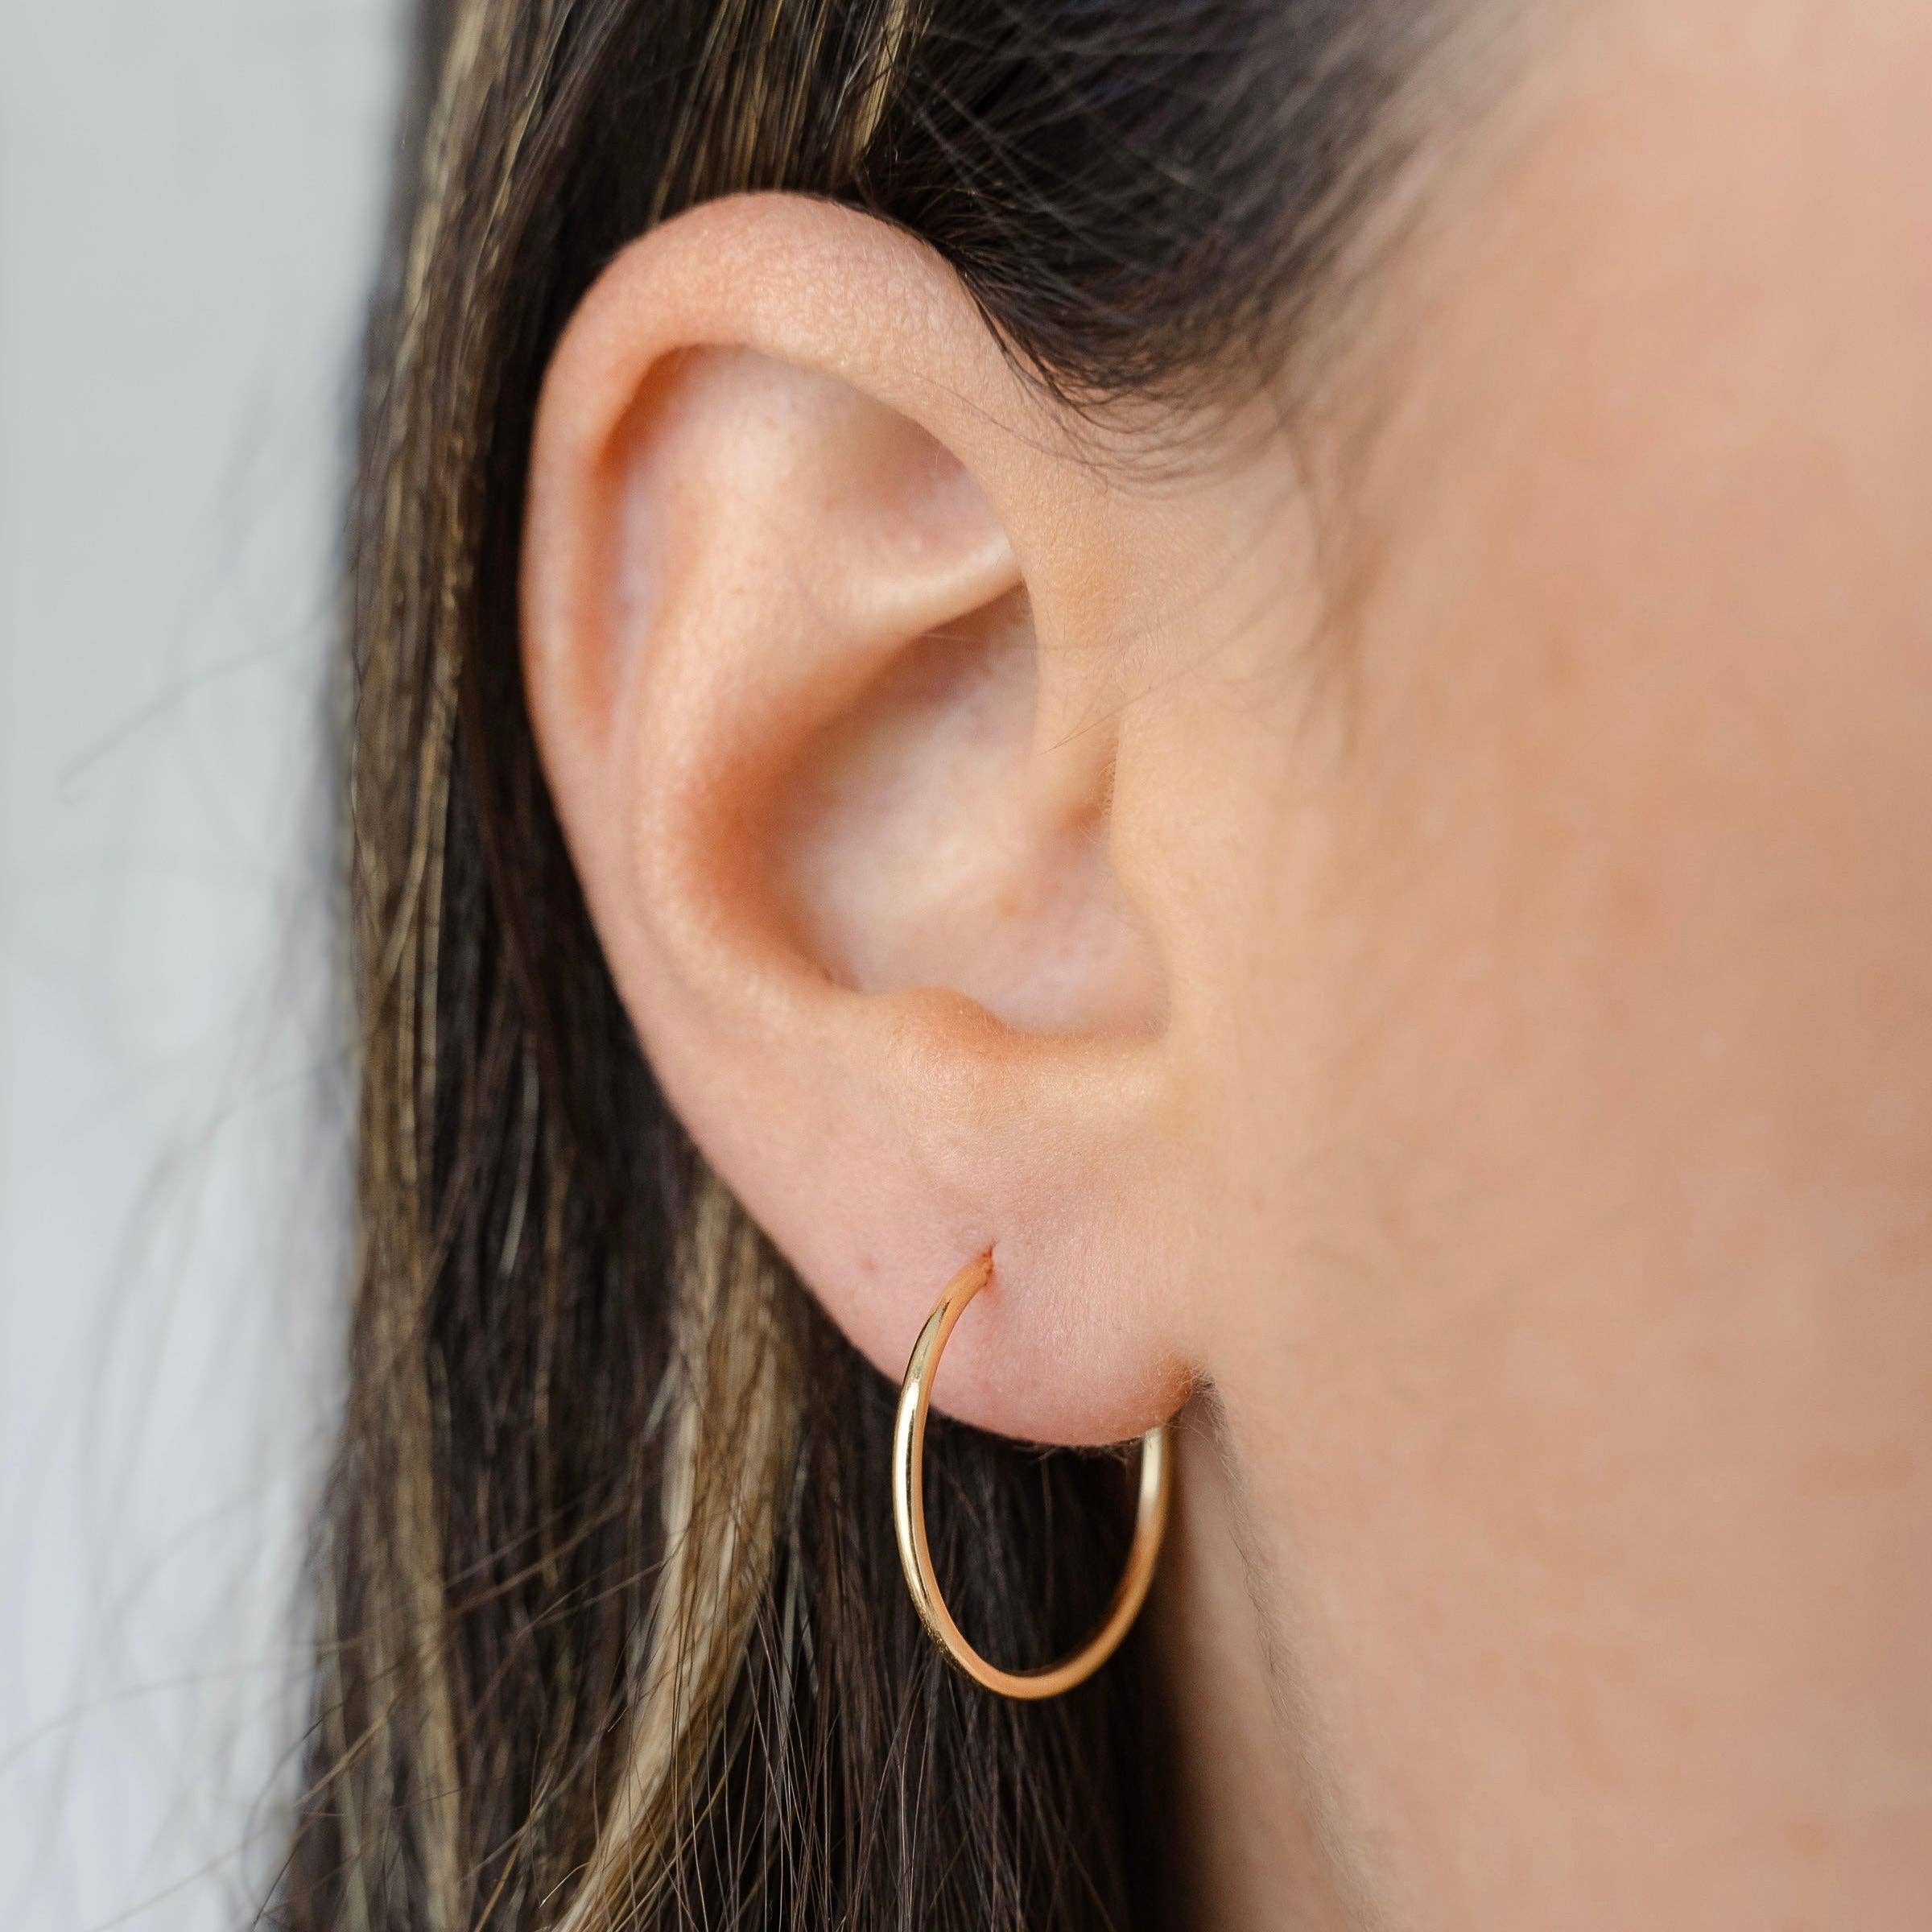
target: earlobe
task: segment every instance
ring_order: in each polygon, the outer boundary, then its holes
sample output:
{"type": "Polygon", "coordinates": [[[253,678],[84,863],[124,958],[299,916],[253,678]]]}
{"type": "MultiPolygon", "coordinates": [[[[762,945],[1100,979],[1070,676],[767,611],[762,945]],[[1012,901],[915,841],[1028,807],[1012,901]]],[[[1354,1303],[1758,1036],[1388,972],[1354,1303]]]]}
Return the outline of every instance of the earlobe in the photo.
{"type": "Polygon", "coordinates": [[[941,263],[885,225],[812,204],[769,197],[701,208],[636,243],[591,294],[554,358],[539,417],[526,527],[522,607],[526,691],[554,796],[615,979],[661,1080],[701,1147],[861,1348],[895,1375],[939,1284],[976,1252],[994,1250],[999,1278],[953,1348],[941,1406],[1034,1439],[1106,1440],[1134,1434],[1167,1413],[1187,1376],[1174,1336],[1112,1271],[1104,1234],[1158,1108],[1165,993],[1158,946],[1113,873],[1108,840],[1108,734],[1064,728],[1074,705],[1040,630],[1028,566],[1055,535],[1030,507],[1051,493],[1034,398],[941,263]]]}

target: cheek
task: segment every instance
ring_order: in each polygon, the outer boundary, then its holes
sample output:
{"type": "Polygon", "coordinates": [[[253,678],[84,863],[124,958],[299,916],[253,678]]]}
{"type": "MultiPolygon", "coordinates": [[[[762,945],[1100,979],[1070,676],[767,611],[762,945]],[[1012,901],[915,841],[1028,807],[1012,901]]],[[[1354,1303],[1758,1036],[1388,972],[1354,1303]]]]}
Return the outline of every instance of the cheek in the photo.
{"type": "MultiPolygon", "coordinates": [[[[1212,1367],[1294,1543],[1281,1554],[1290,1623],[1344,1807],[1443,1865],[1511,1866],[1477,1818],[1558,1850],[1579,1806],[1633,1835],[1668,1806],[1690,1861],[1736,1870],[1740,1843],[1779,1850],[1793,1820],[1852,1846],[1885,1792],[1923,1787],[1932,1760],[1922,1633],[1932,1620],[1932,695],[1913,634],[1879,609],[1827,629],[1797,585],[1712,568],[1719,532],[1670,556],[1660,530],[1641,599],[1566,607],[1559,590],[1604,577],[1566,564],[1533,607],[1477,591],[1397,675],[1371,658],[1340,775],[1307,794],[1262,786],[1260,752],[1244,761],[1249,818],[1224,847],[1202,928],[1220,935],[1201,1042],[1209,1199],[1199,1276],[1231,1283],[1212,1367]]],[[[1521,1883],[1563,1896],[1576,1878],[1518,1858],[1521,1883]]]]}
{"type": "Polygon", "coordinates": [[[1595,223],[1613,269],[1544,318],[1563,356],[1492,367],[1489,345],[1522,340],[1521,314],[1451,315],[1430,339],[1435,381],[1451,399],[1399,452],[1403,481],[1352,638],[1341,752],[1311,765],[1282,720],[1241,719],[1224,758],[1248,801],[1214,875],[1220,988],[1204,1047],[1220,1269],[1231,1290],[1218,1363],[1240,1435],[1294,1539],[1279,1554],[1314,1724],[1356,1781],[1344,1805],[1447,1869],[1575,1897],[1578,1816],[1635,1841],[1666,1816],[1691,1885],[1772,1883],[1798,1842],[1894,1846],[1932,1779],[1932,571],[1918,525],[1932,493],[1932,390],[1920,367],[1932,303],[1884,272],[1902,238],[1856,235],[1814,276],[1788,259],[1721,259],[1717,229],[1659,264],[1633,316],[1609,225],[1595,223]],[[1269,729],[1278,765],[1310,780],[1263,782],[1269,729]]]}
{"type": "MultiPolygon", "coordinates": [[[[1443,411],[1404,449],[1412,494],[1389,504],[1389,564],[1365,593],[1351,756],[1331,797],[1332,836],[1307,918],[1333,910],[1298,1019],[1323,1080],[1315,1145],[1387,1202],[1391,1244],[1468,1258],[1540,1307],[1563,1281],[1600,1274],[1620,1285],[1563,1315],[1604,1323],[1603,1373],[1655,1322],[1684,1335],[1673,1373],[1730,1398],[1765,1351],[1762,1428],[1779,1437],[1918,1423],[1926,1386],[1899,1360],[1932,1360],[1922,1296],[1932,1163],[1932,571],[1918,526],[1932,492],[1932,389],[1922,369],[1932,292],[1905,236],[1820,216],[1814,232],[1712,155],[1712,208],[1593,207],[1587,250],[1546,240],[1528,288],[1499,283],[1435,344],[1443,411]],[[1496,358],[1530,313],[1563,347],[1561,358],[1496,358]]],[[[1779,177],[1745,109],[1712,138],[1743,145],[1750,180],[1779,177]]],[[[1569,231],[1561,170],[1521,215],[1569,231]]],[[[1804,178],[1834,176],[1815,153],[1804,178]]]]}

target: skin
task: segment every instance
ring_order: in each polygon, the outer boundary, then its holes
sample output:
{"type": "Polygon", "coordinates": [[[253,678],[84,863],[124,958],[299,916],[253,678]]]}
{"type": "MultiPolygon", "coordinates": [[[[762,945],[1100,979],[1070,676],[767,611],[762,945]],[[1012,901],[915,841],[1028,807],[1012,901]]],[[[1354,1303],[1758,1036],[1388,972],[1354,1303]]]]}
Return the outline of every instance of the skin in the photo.
{"type": "Polygon", "coordinates": [[[1177,1813],[1192,1922],[1212,1927],[1901,1929],[1922,1924],[1932,1875],[1932,21],[1919,6],[1605,2],[1553,29],[1379,270],[1352,346],[1293,440],[1253,415],[1097,431],[1055,412],[1004,361],[943,265],[863,217],[774,196],[710,204],[650,234],[610,266],[555,352],[533,454],[522,616],[531,716],[593,914],[641,1038],[699,1142],[858,1346],[894,1378],[939,1287],[988,1245],[997,1271],[947,1351],[939,1406],[1031,1439],[1104,1442],[1180,1413],[1179,1509],[1152,1613],[1179,1716],[1177,1813]]]}

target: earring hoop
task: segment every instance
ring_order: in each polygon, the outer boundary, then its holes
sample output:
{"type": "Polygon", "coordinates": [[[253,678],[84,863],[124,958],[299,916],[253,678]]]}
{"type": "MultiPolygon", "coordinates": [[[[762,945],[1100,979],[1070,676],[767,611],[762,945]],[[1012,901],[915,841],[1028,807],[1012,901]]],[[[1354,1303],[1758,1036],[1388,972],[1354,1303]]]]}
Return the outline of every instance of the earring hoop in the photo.
{"type": "Polygon", "coordinates": [[[1133,1542],[1112,1600],[1092,1636],[1075,1651],[1059,1662],[1036,1670],[1007,1671],[989,1662],[962,1635],[945,1604],[934,1570],[927,1535],[923,1494],[923,1452],[931,1389],[943,1350],[966,1306],[993,1276],[989,1252],[963,1268],[941,1294],[910,1352],[898,1405],[893,1449],[892,1492],[898,1546],[909,1589],[926,1629],[955,1665],[982,1686],[1009,1698],[1035,1701],[1056,1695],[1084,1682],[1109,1657],[1131,1626],[1148,1593],[1165,1530],[1171,1488],[1168,1425],[1156,1426],[1143,1435],[1137,1517],[1133,1542]]]}

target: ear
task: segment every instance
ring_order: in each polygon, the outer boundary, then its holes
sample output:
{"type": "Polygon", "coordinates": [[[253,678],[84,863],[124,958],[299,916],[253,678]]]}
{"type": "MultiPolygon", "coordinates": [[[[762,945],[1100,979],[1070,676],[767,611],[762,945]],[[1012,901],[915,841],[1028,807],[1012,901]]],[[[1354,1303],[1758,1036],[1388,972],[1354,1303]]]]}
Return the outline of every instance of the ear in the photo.
{"type": "Polygon", "coordinates": [[[1128,1212],[1158,1162],[1166,1108],[1166,972],[1159,938],[1116,873],[1109,829],[1117,654],[1106,646],[1107,485],[1089,450],[1008,359],[949,268],[887,224],[801,198],[761,195],[706,205],[650,233],[613,261],[572,318],[547,372],[535,429],[521,580],[526,691],[554,798],[614,978],[667,1095],[708,1157],[864,1353],[895,1380],[934,1298],[960,1265],[990,1249],[996,1271],[949,1349],[938,1402],[980,1425],[1043,1442],[1117,1440],[1170,1413],[1187,1386],[1189,1351],[1128,1212]]]}

